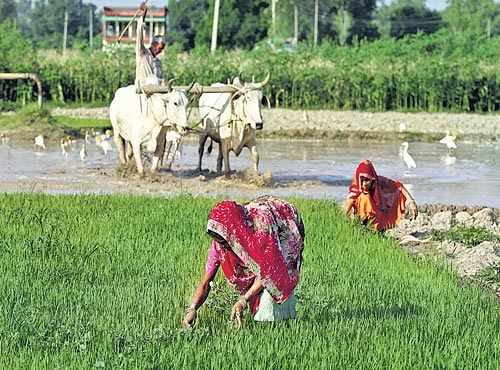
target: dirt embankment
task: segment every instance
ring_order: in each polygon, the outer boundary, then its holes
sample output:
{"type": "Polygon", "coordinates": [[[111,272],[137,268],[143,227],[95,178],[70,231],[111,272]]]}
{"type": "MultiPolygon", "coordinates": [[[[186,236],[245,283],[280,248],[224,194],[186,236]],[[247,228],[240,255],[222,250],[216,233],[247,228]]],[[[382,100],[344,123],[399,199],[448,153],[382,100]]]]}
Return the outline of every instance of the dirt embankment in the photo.
{"type": "MultiPolygon", "coordinates": [[[[411,141],[416,140],[431,141],[442,137],[445,130],[449,130],[458,136],[458,140],[469,141],[498,141],[500,132],[500,115],[459,114],[447,113],[417,113],[340,111],[318,110],[313,111],[284,109],[263,110],[264,128],[258,135],[265,137],[280,137],[301,138],[367,140],[380,141],[403,140],[411,141]]],[[[69,109],[57,108],[53,110],[52,114],[83,118],[108,119],[108,107],[100,108],[85,108],[69,109]]],[[[196,124],[200,118],[195,107],[190,114],[191,125],[196,124]]]]}
{"type": "Polygon", "coordinates": [[[396,229],[389,230],[387,234],[396,238],[401,246],[407,249],[411,253],[429,259],[439,259],[454,269],[463,280],[476,282],[492,291],[500,299],[500,209],[493,209],[485,207],[470,207],[439,205],[424,205],[419,207],[420,212],[416,220],[403,219],[396,229]]]}

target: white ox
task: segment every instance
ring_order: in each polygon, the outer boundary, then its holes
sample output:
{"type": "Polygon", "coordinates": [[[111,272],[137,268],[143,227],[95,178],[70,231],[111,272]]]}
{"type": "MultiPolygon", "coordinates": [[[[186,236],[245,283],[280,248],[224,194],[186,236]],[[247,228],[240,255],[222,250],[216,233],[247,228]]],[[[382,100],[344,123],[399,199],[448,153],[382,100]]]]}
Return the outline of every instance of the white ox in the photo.
{"type": "MultiPolygon", "coordinates": [[[[256,130],[263,128],[263,122],[261,113],[262,89],[270,80],[269,73],[263,82],[253,83],[246,82],[239,76],[234,79],[232,86],[238,90],[233,93],[206,93],[201,95],[199,101],[199,110],[202,121],[202,131],[199,141],[199,154],[198,171],[201,171],[202,159],[206,140],[210,138],[219,144],[219,153],[217,163],[217,173],[222,171],[222,159],[224,163],[224,171],[227,176],[230,172],[229,152],[233,150],[237,157],[246,146],[251,151],[254,169],[258,174],[259,157],[256,140],[256,130]]],[[[211,86],[226,86],[218,83],[211,86]]]]}
{"type": "Polygon", "coordinates": [[[144,95],[137,94],[134,85],[129,86],[118,89],[110,106],[109,113],[114,132],[114,139],[119,152],[120,161],[125,164],[128,160],[126,153],[125,142],[130,142],[138,171],[141,175],[144,170],[141,157],[141,146],[147,146],[147,151],[154,151],[156,147],[156,138],[160,131],[162,126],[170,126],[181,134],[185,134],[187,127],[187,110],[188,100],[184,91],[172,90],[169,82],[167,86],[170,92],[166,93],[156,93],[148,96],[147,100],[142,98],[144,95]]]}

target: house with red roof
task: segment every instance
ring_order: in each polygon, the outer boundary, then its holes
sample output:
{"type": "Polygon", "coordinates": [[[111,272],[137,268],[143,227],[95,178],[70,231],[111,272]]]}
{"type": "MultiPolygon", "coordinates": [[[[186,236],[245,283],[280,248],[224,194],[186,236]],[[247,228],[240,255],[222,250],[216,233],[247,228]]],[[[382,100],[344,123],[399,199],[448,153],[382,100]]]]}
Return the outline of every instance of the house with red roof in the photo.
{"type": "MultiPolygon", "coordinates": [[[[102,16],[102,33],[103,47],[107,47],[116,41],[127,25],[134,17],[137,12],[137,8],[103,7],[102,16]]],[[[168,7],[150,7],[145,18],[146,26],[146,33],[144,39],[147,45],[154,35],[165,35],[168,7]]],[[[120,43],[124,44],[128,43],[132,45],[135,41],[137,22],[137,16],[126,30],[120,40],[120,43]]]]}

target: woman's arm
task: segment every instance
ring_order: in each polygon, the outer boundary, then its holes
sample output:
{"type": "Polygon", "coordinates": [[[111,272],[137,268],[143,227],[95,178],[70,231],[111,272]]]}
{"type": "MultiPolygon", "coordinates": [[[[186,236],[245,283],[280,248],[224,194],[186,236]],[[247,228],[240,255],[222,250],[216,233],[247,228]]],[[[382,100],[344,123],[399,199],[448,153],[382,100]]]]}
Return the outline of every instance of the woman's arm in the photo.
{"type": "Polygon", "coordinates": [[[237,301],[233,307],[231,314],[230,319],[235,321],[238,328],[242,326],[242,320],[243,312],[246,307],[248,302],[258,294],[261,292],[264,287],[258,277],[256,277],[253,284],[247,292],[237,301]]]}
{"type": "Polygon", "coordinates": [[[248,302],[257,295],[261,292],[264,287],[258,277],[256,277],[253,284],[250,288],[244,295],[242,298],[243,299],[247,302],[248,302]]]}
{"type": "Polygon", "coordinates": [[[348,216],[349,215],[351,214],[351,210],[354,208],[355,200],[350,198],[348,198],[341,207],[341,210],[345,212],[348,216]]]}
{"type": "Polygon", "coordinates": [[[414,199],[409,192],[404,186],[402,184],[400,189],[402,193],[409,202],[409,211],[410,209],[412,219],[414,219],[417,217],[418,213],[418,212],[415,200],[414,199]]]}
{"type": "Polygon", "coordinates": [[[195,291],[190,305],[186,310],[186,314],[183,321],[183,328],[188,328],[195,324],[196,319],[197,311],[202,305],[205,301],[210,291],[210,283],[214,280],[218,267],[211,271],[205,273],[201,281],[195,291]]]}

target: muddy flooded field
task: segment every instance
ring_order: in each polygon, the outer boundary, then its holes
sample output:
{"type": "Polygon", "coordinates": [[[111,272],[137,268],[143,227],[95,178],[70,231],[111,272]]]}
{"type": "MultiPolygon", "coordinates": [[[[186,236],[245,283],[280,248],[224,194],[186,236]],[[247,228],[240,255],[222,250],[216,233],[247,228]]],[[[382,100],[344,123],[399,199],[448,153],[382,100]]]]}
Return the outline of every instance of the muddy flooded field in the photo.
{"type": "Polygon", "coordinates": [[[217,147],[210,156],[204,156],[203,163],[204,172],[200,174],[196,170],[198,158],[196,140],[187,139],[183,142],[180,155],[175,160],[171,171],[162,170],[159,174],[148,174],[143,178],[139,177],[131,166],[118,166],[117,153],[115,149],[105,154],[96,145],[88,144],[88,156],[83,162],[79,155],[83,142],[78,140],[66,155],[62,153],[57,142],[48,142],[46,150],[35,151],[30,142],[14,143],[10,148],[4,145],[0,146],[0,190],[9,192],[24,190],[43,191],[49,193],[100,193],[176,194],[185,192],[200,195],[228,197],[251,197],[270,192],[278,196],[292,196],[331,199],[337,201],[344,199],[356,164],[366,157],[373,161],[379,174],[402,180],[408,187],[420,204],[436,204],[500,207],[500,198],[496,192],[500,187],[500,145],[495,143],[461,143],[455,152],[448,152],[443,144],[414,142],[410,143],[409,152],[417,162],[417,167],[409,172],[401,156],[398,143],[333,142],[296,140],[259,140],[261,176],[255,176],[249,168],[252,164],[250,153],[246,150],[237,158],[231,153],[231,167],[238,172],[228,178],[215,174],[217,147]]]}

